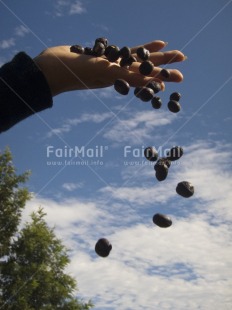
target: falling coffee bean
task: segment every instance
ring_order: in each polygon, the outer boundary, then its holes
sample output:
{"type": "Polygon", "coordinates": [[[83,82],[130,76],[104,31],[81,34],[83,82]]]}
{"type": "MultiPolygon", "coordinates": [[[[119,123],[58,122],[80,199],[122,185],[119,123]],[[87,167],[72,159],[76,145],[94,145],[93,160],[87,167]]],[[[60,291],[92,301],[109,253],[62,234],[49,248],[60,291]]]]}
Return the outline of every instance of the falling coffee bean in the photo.
{"type": "Polygon", "coordinates": [[[174,161],[179,159],[183,154],[183,148],[179,146],[174,146],[176,147],[171,148],[169,152],[167,153],[167,157],[170,161],[174,161]]]}
{"type": "Polygon", "coordinates": [[[105,238],[102,238],[98,240],[95,246],[95,251],[99,256],[103,257],[107,257],[112,249],[112,246],[109,241],[105,238]]]}
{"type": "Polygon", "coordinates": [[[178,183],[176,189],[177,194],[178,194],[183,197],[187,198],[191,197],[194,193],[194,187],[190,182],[186,181],[181,181],[183,182],[178,183]]]}
{"type": "Polygon", "coordinates": [[[155,109],[160,109],[162,105],[162,102],[160,97],[156,96],[154,96],[151,101],[152,107],[155,109]]]}
{"type": "Polygon", "coordinates": [[[70,52],[76,53],[79,54],[83,54],[84,52],[84,48],[82,46],[78,45],[72,45],[70,48],[70,52]]]}
{"type": "Polygon", "coordinates": [[[154,92],[155,94],[159,92],[160,90],[161,92],[162,87],[161,89],[161,84],[155,81],[151,81],[153,82],[149,82],[146,86],[146,87],[151,88],[154,92]]]}
{"type": "Polygon", "coordinates": [[[163,214],[158,213],[153,216],[153,223],[162,228],[167,228],[171,226],[172,225],[172,221],[171,218],[163,214]]]}
{"type": "Polygon", "coordinates": [[[168,103],[168,108],[171,112],[176,113],[178,113],[180,111],[181,107],[181,106],[178,101],[172,100],[171,99],[168,103]]]}
{"type": "Polygon", "coordinates": [[[177,92],[175,92],[170,95],[170,100],[179,101],[181,98],[181,94],[177,92]]]}
{"type": "Polygon", "coordinates": [[[151,74],[154,68],[154,66],[152,62],[148,60],[147,61],[143,61],[140,65],[139,68],[139,72],[143,75],[147,76],[151,74]]]}
{"type": "Polygon", "coordinates": [[[165,165],[169,168],[171,166],[171,162],[168,158],[164,157],[161,157],[161,159],[160,157],[154,167],[155,172],[156,171],[160,165],[165,165]]]}
{"type": "Polygon", "coordinates": [[[145,87],[141,87],[141,90],[139,95],[139,99],[145,102],[146,102],[150,101],[153,97],[154,96],[154,92],[151,88],[145,87]]]}
{"type": "Polygon", "coordinates": [[[162,163],[162,164],[157,165],[155,169],[156,173],[157,174],[155,174],[158,181],[162,181],[166,179],[168,174],[168,166],[166,164],[162,163]]]}
{"type": "Polygon", "coordinates": [[[144,151],[144,155],[147,160],[152,161],[156,161],[158,158],[158,153],[155,148],[151,147],[147,147],[144,151]]]}
{"type": "Polygon", "coordinates": [[[116,91],[122,95],[127,95],[129,93],[130,87],[129,83],[126,81],[122,79],[117,79],[114,84],[114,87],[116,91]]]}
{"type": "Polygon", "coordinates": [[[160,75],[164,77],[165,78],[169,78],[170,77],[170,73],[167,69],[163,69],[160,71],[160,75]]]}
{"type": "Polygon", "coordinates": [[[134,91],[134,95],[138,98],[140,98],[140,94],[141,94],[142,87],[135,87],[134,91]]]}

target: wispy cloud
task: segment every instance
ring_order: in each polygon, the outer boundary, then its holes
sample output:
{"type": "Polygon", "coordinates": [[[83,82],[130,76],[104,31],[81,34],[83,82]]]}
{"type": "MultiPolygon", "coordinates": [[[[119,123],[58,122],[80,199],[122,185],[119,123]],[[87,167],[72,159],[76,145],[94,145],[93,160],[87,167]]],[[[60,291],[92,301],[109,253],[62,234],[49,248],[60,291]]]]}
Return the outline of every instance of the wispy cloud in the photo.
{"type": "Polygon", "coordinates": [[[80,116],[80,118],[70,119],[66,122],[71,125],[75,125],[80,124],[86,122],[100,123],[112,117],[114,115],[110,112],[107,112],[103,113],[85,113],[80,116]]]}
{"type": "Polygon", "coordinates": [[[31,31],[23,25],[21,25],[15,28],[15,34],[16,36],[23,37],[31,31]]]}
{"type": "Polygon", "coordinates": [[[15,38],[8,38],[10,39],[5,39],[1,41],[0,42],[0,49],[7,49],[13,46],[15,46],[15,38]]]}
{"type": "Polygon", "coordinates": [[[52,129],[46,136],[48,138],[50,138],[54,136],[54,135],[59,136],[64,135],[62,134],[70,132],[71,128],[72,127],[68,124],[63,124],[61,127],[52,129]]]}
{"type": "MultiPolygon", "coordinates": [[[[79,97],[81,97],[81,99],[87,101],[91,98],[110,99],[115,98],[113,99],[123,100],[123,96],[119,95],[115,90],[114,87],[111,86],[111,87],[97,89],[89,90],[83,90],[83,91],[78,93],[79,97]]],[[[90,43],[87,42],[83,45],[88,46],[93,46],[94,44],[94,42],[90,43]]]]}
{"type": "Polygon", "coordinates": [[[111,112],[106,112],[104,113],[94,113],[96,114],[85,113],[83,114],[78,118],[69,119],[65,120],[61,127],[52,129],[46,136],[48,138],[50,138],[54,136],[55,135],[62,135],[62,134],[70,132],[73,128],[79,124],[86,122],[89,122],[97,124],[101,123],[114,116],[113,115],[111,112]]]}
{"type": "Polygon", "coordinates": [[[77,189],[83,188],[84,184],[83,182],[79,183],[65,183],[62,185],[62,189],[63,188],[68,191],[71,192],[77,189]]]}
{"type": "Polygon", "coordinates": [[[231,269],[232,243],[231,224],[232,220],[231,201],[231,177],[227,171],[230,164],[231,146],[220,143],[211,144],[207,141],[196,141],[195,145],[185,145],[184,150],[184,155],[180,160],[180,165],[172,168],[167,180],[159,183],[155,182],[152,167],[144,167],[150,174],[137,179],[136,185],[120,184],[110,187],[103,188],[90,199],[63,199],[58,202],[42,197],[30,201],[24,215],[25,219],[29,212],[41,205],[47,213],[47,219],[50,226],[56,225],[56,232],[71,250],[71,263],[69,270],[77,279],[80,292],[85,300],[92,299],[97,310],[109,309],[109,303],[111,309],[149,309],[176,309],[180,310],[191,309],[230,309],[232,304],[231,295],[231,269]],[[94,251],[95,242],[101,237],[105,237],[109,239],[113,246],[112,252],[107,259],[98,258],[94,251]],[[192,198],[188,199],[177,196],[175,189],[176,183],[182,180],[189,180],[194,184],[196,192],[192,198]],[[157,211],[163,213],[169,212],[174,225],[168,229],[162,229],[153,225],[152,216],[157,211]]]}
{"type": "MultiPolygon", "coordinates": [[[[84,113],[78,118],[71,119],[65,120],[63,124],[58,128],[54,128],[48,133],[46,137],[49,138],[53,137],[55,135],[61,135],[70,132],[73,128],[73,127],[85,122],[89,122],[99,124],[105,121],[112,119],[111,127],[106,130],[102,130],[102,136],[106,139],[111,141],[115,145],[126,143],[130,145],[141,143],[150,137],[152,130],[156,129],[157,140],[158,138],[158,133],[161,127],[165,126],[172,123],[175,119],[176,116],[169,113],[165,111],[161,111],[152,113],[151,111],[142,111],[138,112],[130,111],[125,111],[122,117],[120,114],[119,117],[113,117],[115,116],[113,112],[97,113],[84,113]]],[[[153,134],[154,141],[156,139],[153,134]]]]}
{"type": "Polygon", "coordinates": [[[78,1],[62,0],[58,0],[55,5],[55,16],[60,17],[66,15],[82,14],[86,12],[86,10],[84,7],[82,2],[77,0],[78,1]]]}
{"type": "Polygon", "coordinates": [[[10,38],[0,41],[0,49],[8,49],[16,45],[18,39],[23,37],[31,31],[23,25],[18,25],[14,30],[14,34],[10,38]]]}
{"type": "Polygon", "coordinates": [[[162,126],[168,125],[174,121],[175,117],[169,113],[164,111],[160,111],[160,113],[151,113],[154,111],[143,111],[141,112],[127,112],[123,117],[117,118],[111,127],[103,136],[113,142],[118,143],[129,143],[130,145],[135,144],[141,143],[145,140],[151,136],[151,131],[155,128],[159,128],[162,126]]]}
{"type": "Polygon", "coordinates": [[[75,2],[71,4],[69,11],[70,16],[71,15],[76,14],[81,14],[85,12],[86,12],[86,10],[83,6],[82,2],[80,1],[75,1],[75,2]]]}

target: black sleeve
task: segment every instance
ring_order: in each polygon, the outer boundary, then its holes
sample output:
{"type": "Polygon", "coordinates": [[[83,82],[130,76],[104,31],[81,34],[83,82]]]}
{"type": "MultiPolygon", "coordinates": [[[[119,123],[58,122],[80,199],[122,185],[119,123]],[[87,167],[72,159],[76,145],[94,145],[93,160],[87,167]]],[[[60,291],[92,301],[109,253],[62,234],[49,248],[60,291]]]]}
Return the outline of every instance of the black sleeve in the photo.
{"type": "Polygon", "coordinates": [[[32,59],[24,52],[20,52],[9,62],[3,65],[0,69],[0,133],[7,130],[17,123],[33,114],[41,111],[52,106],[53,103],[51,91],[43,73],[36,65],[32,59]]]}

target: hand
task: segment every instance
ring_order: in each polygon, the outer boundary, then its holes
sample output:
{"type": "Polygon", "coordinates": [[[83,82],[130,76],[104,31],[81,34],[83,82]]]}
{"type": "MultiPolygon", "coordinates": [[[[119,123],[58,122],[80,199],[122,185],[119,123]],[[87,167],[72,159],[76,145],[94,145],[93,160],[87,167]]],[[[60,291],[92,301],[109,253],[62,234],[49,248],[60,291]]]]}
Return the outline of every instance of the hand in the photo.
{"type": "MultiPolygon", "coordinates": [[[[152,73],[148,76],[144,76],[139,73],[139,68],[140,62],[135,62],[127,69],[119,66],[119,62],[115,63],[111,63],[104,57],[96,57],[80,54],[70,52],[70,46],[62,46],[52,47],[47,49],[34,58],[34,61],[44,74],[48,82],[53,96],[54,96],[67,91],[108,87],[114,84],[115,80],[120,78],[125,80],[133,87],[146,85],[149,81],[154,80],[160,82],[163,90],[165,89],[164,81],[173,82],[181,82],[183,79],[181,72],[175,69],[169,69],[170,73],[170,77],[166,79],[158,74],[163,69],[158,66],[176,62],[180,62],[186,59],[183,53],[177,50],[162,52],[159,51],[166,46],[166,43],[162,41],[153,41],[153,42],[142,45],[150,51],[150,61],[152,61],[155,67],[152,73]]],[[[138,47],[134,47],[131,49],[134,57],[136,55],[136,51],[138,47]]]]}

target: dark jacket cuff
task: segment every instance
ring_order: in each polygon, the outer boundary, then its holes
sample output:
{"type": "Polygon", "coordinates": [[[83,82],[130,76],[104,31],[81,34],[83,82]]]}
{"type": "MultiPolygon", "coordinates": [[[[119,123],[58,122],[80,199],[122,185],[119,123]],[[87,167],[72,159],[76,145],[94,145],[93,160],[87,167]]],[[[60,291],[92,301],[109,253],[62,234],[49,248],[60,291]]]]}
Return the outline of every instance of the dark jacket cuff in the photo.
{"type": "Polygon", "coordinates": [[[52,107],[53,103],[51,91],[45,77],[40,69],[36,65],[30,56],[29,56],[24,52],[20,52],[9,62],[3,65],[0,69],[0,105],[1,109],[0,118],[0,132],[5,131],[17,123],[33,114],[52,107]]]}

